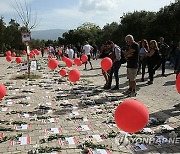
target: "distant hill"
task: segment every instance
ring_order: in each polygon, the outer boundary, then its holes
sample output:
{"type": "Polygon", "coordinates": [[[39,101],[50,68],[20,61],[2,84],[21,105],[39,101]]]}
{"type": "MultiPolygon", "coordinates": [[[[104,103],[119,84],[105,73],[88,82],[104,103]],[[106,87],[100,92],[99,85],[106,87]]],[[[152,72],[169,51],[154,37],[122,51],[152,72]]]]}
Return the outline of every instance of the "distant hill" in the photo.
{"type": "Polygon", "coordinates": [[[31,38],[35,39],[46,40],[57,40],[59,36],[60,38],[64,32],[68,31],[69,30],[59,29],[51,29],[49,30],[44,30],[32,31],[31,34],[31,38]]]}

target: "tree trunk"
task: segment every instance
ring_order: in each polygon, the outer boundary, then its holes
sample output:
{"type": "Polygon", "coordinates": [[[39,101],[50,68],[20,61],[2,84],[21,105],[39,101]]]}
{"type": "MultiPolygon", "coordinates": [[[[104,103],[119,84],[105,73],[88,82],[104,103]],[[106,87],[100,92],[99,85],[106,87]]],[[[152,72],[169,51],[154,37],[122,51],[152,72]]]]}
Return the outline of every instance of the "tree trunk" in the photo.
{"type": "Polygon", "coordinates": [[[26,44],[27,48],[27,58],[28,72],[28,79],[30,79],[30,71],[31,67],[30,69],[31,65],[31,64],[29,56],[30,50],[28,44],[26,44]]]}

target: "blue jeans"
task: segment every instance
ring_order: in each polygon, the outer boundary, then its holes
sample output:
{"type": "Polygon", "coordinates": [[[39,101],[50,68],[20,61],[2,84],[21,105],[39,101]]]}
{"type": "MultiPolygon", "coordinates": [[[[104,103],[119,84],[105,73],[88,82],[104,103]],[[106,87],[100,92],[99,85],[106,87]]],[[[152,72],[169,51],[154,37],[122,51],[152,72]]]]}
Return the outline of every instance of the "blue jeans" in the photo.
{"type": "Polygon", "coordinates": [[[116,86],[119,87],[119,76],[118,75],[121,64],[120,61],[115,61],[117,62],[114,62],[109,74],[108,85],[109,87],[111,87],[112,79],[113,72],[114,74],[115,79],[116,83],[116,86]]]}

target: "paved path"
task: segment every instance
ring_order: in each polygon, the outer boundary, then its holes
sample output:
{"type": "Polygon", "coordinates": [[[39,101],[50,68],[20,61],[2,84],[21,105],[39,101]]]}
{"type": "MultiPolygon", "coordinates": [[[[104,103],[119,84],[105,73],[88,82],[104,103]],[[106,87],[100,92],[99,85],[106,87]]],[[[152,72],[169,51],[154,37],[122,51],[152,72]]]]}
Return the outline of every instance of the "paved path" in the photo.
{"type": "MultiPolygon", "coordinates": [[[[115,137],[112,133],[118,134],[119,130],[114,123],[113,118],[114,110],[118,104],[127,98],[121,93],[127,89],[126,67],[123,65],[120,70],[120,89],[116,91],[107,90],[107,91],[102,90],[104,82],[100,67],[100,60],[93,61],[94,70],[83,71],[83,65],[79,69],[82,75],[80,81],[75,84],[70,83],[67,78],[60,78],[58,72],[49,70],[46,59],[40,59],[38,63],[40,63],[41,69],[38,73],[42,75],[41,79],[31,81],[21,80],[12,80],[11,77],[23,73],[19,71],[19,67],[14,63],[8,64],[2,56],[0,59],[0,83],[6,84],[8,91],[7,96],[1,101],[0,108],[0,153],[10,154],[13,153],[33,153],[33,150],[38,149],[42,151],[48,150],[48,147],[52,147],[56,150],[61,147],[60,153],[82,153],[83,150],[87,154],[87,149],[91,152],[91,148],[79,147],[84,143],[94,143],[103,146],[105,144],[111,153],[133,153],[134,144],[131,144],[126,147],[119,147],[115,142],[115,137]]],[[[168,77],[160,77],[160,70],[157,71],[153,85],[146,85],[147,77],[145,82],[140,82],[140,75],[138,75],[137,83],[138,85],[138,94],[136,98],[133,98],[142,102],[147,106],[150,113],[150,117],[156,118],[160,121],[165,121],[166,124],[176,129],[176,133],[180,130],[179,126],[180,122],[180,105],[177,107],[172,107],[176,104],[179,104],[180,96],[177,92],[175,86],[175,75],[173,71],[170,67],[166,72],[168,77]]],[[[147,148],[144,152],[149,153],[180,153],[180,148],[179,144],[160,144],[162,145],[153,144],[144,146],[147,148]]],[[[160,133],[166,137],[171,131],[166,132],[160,133]]],[[[160,125],[159,123],[156,127],[150,127],[157,130],[160,125]]],[[[59,66],[65,66],[61,61],[59,66]]],[[[107,153],[108,149],[101,152],[107,153]]],[[[142,138],[143,134],[137,134],[142,138]]],[[[53,150],[49,148],[49,152],[53,150]]],[[[142,150],[137,153],[143,152],[142,150]]]]}

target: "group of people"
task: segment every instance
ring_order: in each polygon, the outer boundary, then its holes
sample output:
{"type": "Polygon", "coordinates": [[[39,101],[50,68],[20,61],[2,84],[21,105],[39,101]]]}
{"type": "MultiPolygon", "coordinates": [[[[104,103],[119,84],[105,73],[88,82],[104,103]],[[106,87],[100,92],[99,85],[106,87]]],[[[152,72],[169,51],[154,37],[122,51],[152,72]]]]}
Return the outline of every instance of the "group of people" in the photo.
{"type": "MultiPolygon", "coordinates": [[[[174,66],[174,71],[177,75],[180,71],[180,46],[173,46],[172,43],[169,47],[164,41],[164,37],[160,37],[159,43],[155,40],[148,41],[145,39],[143,39],[137,43],[134,39],[132,35],[128,35],[125,37],[126,47],[120,47],[111,41],[107,41],[106,44],[99,49],[94,42],[91,46],[86,40],[82,46],[79,42],[76,46],[72,45],[57,47],[54,48],[51,46],[48,47],[49,54],[50,54],[59,59],[62,56],[66,56],[71,59],[73,59],[76,57],[80,58],[83,54],[87,55],[88,59],[85,63],[85,67],[84,70],[87,70],[87,63],[88,61],[92,70],[93,68],[91,59],[97,59],[99,54],[99,58],[110,57],[113,63],[112,68],[106,72],[102,70],[102,73],[104,77],[106,82],[105,81],[104,89],[111,89],[112,79],[114,73],[115,81],[115,85],[111,90],[119,90],[119,69],[123,63],[127,62],[127,77],[129,82],[129,86],[128,90],[123,93],[131,97],[136,96],[136,76],[141,73],[142,76],[140,81],[145,82],[144,76],[145,78],[146,67],[148,68],[148,72],[149,80],[147,83],[148,85],[153,84],[155,72],[162,65],[162,76],[166,78],[165,69],[166,64],[168,57],[171,63],[173,60],[174,66]],[[58,51],[63,51],[61,56],[59,56],[58,51]]],[[[43,49],[43,53],[44,51],[46,49],[43,49]]]]}
{"type": "MultiPolygon", "coordinates": [[[[154,76],[155,73],[158,68],[162,65],[162,77],[166,77],[165,71],[165,67],[166,63],[168,57],[172,57],[172,49],[164,42],[164,38],[162,37],[161,37],[159,42],[155,41],[157,40],[152,40],[148,43],[147,39],[142,39],[141,41],[137,43],[134,39],[132,35],[128,35],[124,38],[127,44],[127,48],[121,48],[115,44],[111,41],[107,41],[104,48],[103,52],[101,54],[101,58],[106,57],[107,57],[111,58],[113,63],[112,68],[108,71],[106,72],[102,70],[102,72],[104,76],[106,82],[104,86],[104,89],[111,89],[112,77],[113,73],[114,74],[115,80],[115,87],[112,88],[112,90],[118,90],[119,88],[119,75],[118,77],[120,66],[121,68],[122,61],[121,61],[123,56],[126,58],[127,62],[127,77],[129,82],[129,86],[128,90],[123,93],[126,94],[131,97],[137,96],[136,95],[136,77],[137,75],[140,71],[142,68],[142,76],[141,81],[145,82],[144,81],[145,71],[147,65],[148,69],[149,80],[147,83],[148,85],[153,84],[154,76]]],[[[175,51],[174,51],[176,55],[175,68],[174,68],[176,73],[180,73],[180,49],[178,46],[175,51]]]]}

